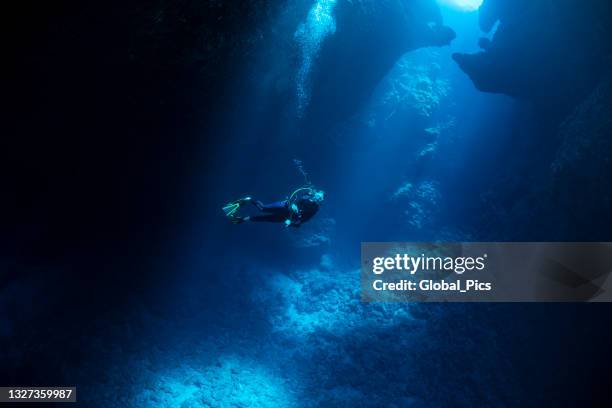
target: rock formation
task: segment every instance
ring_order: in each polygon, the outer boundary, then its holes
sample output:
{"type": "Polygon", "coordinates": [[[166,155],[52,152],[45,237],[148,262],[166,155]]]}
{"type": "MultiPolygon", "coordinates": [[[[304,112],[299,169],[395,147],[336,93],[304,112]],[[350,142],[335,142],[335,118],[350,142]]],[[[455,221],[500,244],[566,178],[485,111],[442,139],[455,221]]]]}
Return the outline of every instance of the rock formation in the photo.
{"type": "Polygon", "coordinates": [[[383,2],[375,1],[339,2],[334,10],[336,31],[326,38],[322,45],[310,78],[311,92],[310,102],[305,110],[305,117],[310,121],[342,119],[352,114],[365,103],[379,82],[405,53],[425,46],[441,46],[449,44],[455,37],[454,31],[444,25],[438,8],[434,1],[426,0],[410,1],[395,0],[383,2]]]}
{"type": "Polygon", "coordinates": [[[492,32],[495,26],[499,22],[492,41],[482,41],[484,51],[474,54],[456,54],[452,57],[470,77],[478,89],[487,92],[502,93],[515,97],[549,104],[551,100],[556,100],[560,107],[567,109],[589,93],[609,65],[612,8],[607,0],[582,2],[567,0],[548,2],[521,0],[485,0],[480,10],[480,27],[485,32],[492,32]]]}

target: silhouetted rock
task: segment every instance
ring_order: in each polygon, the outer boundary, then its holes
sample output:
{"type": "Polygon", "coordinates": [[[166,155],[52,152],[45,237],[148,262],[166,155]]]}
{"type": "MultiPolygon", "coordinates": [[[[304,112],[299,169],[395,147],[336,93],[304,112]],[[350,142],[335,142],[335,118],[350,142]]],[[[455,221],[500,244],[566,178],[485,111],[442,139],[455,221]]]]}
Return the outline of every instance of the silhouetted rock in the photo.
{"type": "Polygon", "coordinates": [[[454,54],[453,58],[470,77],[478,89],[486,92],[503,93],[514,97],[540,102],[555,100],[559,107],[567,109],[589,93],[609,65],[612,8],[608,0],[596,0],[585,2],[562,0],[551,2],[524,0],[485,0],[480,10],[480,26],[483,31],[490,32],[499,20],[499,25],[493,39],[483,52],[472,54],[454,54]]]}

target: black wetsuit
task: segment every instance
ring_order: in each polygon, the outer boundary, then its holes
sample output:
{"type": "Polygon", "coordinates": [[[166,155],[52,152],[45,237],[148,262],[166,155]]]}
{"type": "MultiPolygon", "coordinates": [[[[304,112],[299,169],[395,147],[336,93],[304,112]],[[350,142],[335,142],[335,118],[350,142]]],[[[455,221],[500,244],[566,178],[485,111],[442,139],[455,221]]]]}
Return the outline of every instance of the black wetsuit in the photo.
{"type": "Polygon", "coordinates": [[[299,211],[299,214],[294,213],[289,207],[290,207],[288,200],[279,201],[269,204],[264,204],[256,200],[251,201],[263,214],[252,216],[249,217],[250,221],[257,222],[284,222],[287,220],[291,220],[290,226],[296,227],[312,218],[319,209],[319,204],[305,197],[294,202],[299,211]]]}

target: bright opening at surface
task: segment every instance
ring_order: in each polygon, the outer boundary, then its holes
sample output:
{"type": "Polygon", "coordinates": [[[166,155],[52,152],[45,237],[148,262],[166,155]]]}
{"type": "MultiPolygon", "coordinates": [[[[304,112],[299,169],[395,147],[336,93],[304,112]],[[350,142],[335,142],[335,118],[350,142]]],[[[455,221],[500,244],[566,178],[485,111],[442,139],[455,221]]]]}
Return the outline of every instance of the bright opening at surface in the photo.
{"type": "Polygon", "coordinates": [[[483,2],[483,0],[438,0],[439,4],[445,6],[451,7],[458,10],[469,12],[477,10],[483,2]]]}

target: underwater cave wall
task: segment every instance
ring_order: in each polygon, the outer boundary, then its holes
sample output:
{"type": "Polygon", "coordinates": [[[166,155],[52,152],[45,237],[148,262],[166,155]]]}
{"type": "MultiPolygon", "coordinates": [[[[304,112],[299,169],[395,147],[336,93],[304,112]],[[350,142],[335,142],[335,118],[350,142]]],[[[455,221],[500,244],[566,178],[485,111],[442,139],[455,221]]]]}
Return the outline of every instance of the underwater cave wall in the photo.
{"type": "MultiPolygon", "coordinates": [[[[481,52],[470,54],[455,53],[452,57],[480,91],[506,94],[517,99],[519,104],[531,111],[531,130],[516,135],[517,146],[509,146],[508,155],[539,158],[537,165],[505,168],[505,180],[517,180],[516,196],[506,196],[496,204],[488,203],[488,208],[504,208],[491,230],[503,231],[504,219],[513,239],[537,236],[541,239],[586,240],[605,239],[610,223],[610,196],[612,188],[605,179],[610,172],[610,112],[611,106],[609,73],[612,66],[612,6],[609,1],[601,0],[586,1],[564,0],[554,2],[485,0],[479,12],[480,26],[483,31],[492,34],[492,40],[480,40],[481,52]],[[533,220],[533,228],[525,228],[520,232],[511,224],[520,225],[525,218],[533,220]],[[539,235],[541,231],[550,231],[544,237],[539,235]],[[532,140],[525,144],[526,137],[532,140]]],[[[491,189],[493,195],[509,189],[501,183],[491,189]]]]}
{"type": "Polygon", "coordinates": [[[434,0],[404,1],[397,0],[385,1],[346,1],[338,2],[333,11],[335,22],[335,31],[326,37],[321,45],[309,79],[310,95],[309,102],[303,111],[304,123],[315,124],[321,128],[337,123],[355,113],[358,108],[365,105],[377,85],[405,53],[423,47],[448,45],[455,36],[453,30],[443,24],[439,9],[434,0]]]}
{"type": "Polygon", "coordinates": [[[569,221],[566,228],[572,232],[571,236],[586,240],[606,240],[612,223],[612,189],[609,177],[612,173],[612,84],[612,79],[609,75],[604,78],[587,98],[577,106],[573,113],[561,124],[558,137],[562,142],[552,166],[554,198],[569,221]]]}
{"type": "Polygon", "coordinates": [[[480,10],[480,27],[485,32],[491,32],[498,22],[492,41],[480,41],[484,51],[474,54],[454,54],[454,58],[459,65],[470,77],[478,89],[487,92],[503,93],[522,99],[537,101],[548,104],[556,100],[559,106],[566,109],[588,94],[608,68],[611,47],[612,7],[608,1],[602,0],[587,1],[563,0],[552,2],[521,0],[517,1],[485,0],[480,10]]]}

